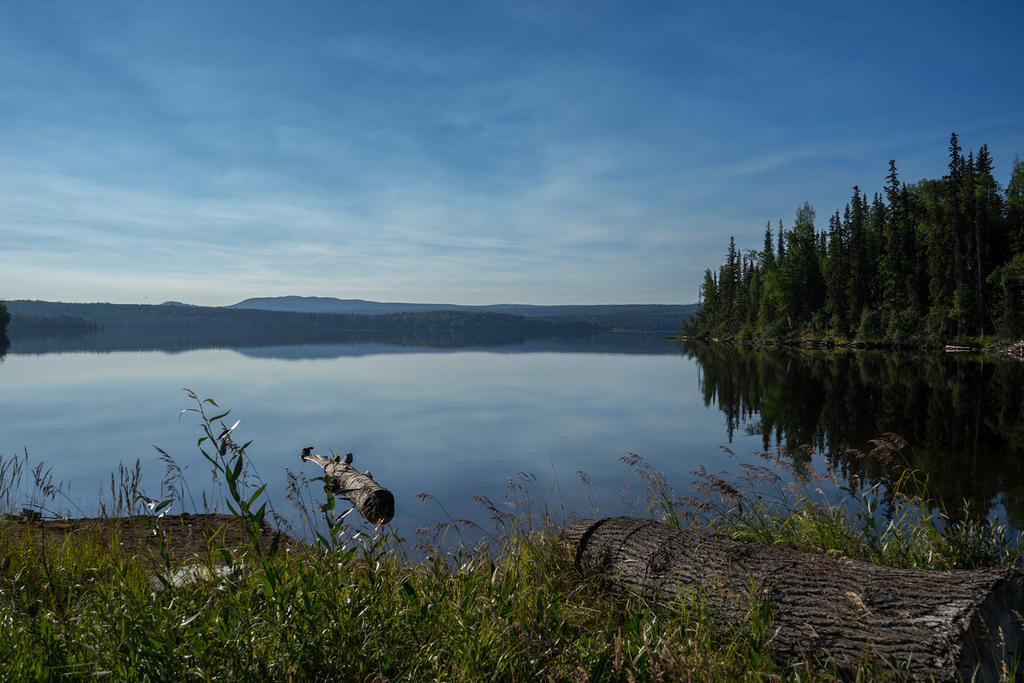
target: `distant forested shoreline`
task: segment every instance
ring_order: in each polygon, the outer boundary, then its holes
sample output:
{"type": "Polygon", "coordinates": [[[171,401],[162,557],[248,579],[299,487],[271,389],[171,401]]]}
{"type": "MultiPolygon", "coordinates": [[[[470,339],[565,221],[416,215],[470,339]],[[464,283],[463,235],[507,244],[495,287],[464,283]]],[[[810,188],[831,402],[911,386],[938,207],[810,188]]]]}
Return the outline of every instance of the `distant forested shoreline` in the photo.
{"type": "Polygon", "coordinates": [[[993,162],[986,144],[964,156],[955,132],[950,138],[948,173],[939,179],[926,179],[908,186],[900,180],[895,161],[891,159],[885,187],[870,198],[857,185],[847,206],[829,216],[827,230],[817,230],[815,209],[807,202],[797,210],[793,227],[767,225],[761,250],[739,251],[731,238],[725,261],[716,271],[706,270],[701,290],[702,307],[684,330],[688,336],[751,339],[822,338],[903,345],[986,339],[1014,340],[1024,336],[1024,162],[1016,159],[1007,188],[1003,190],[992,174],[993,162]]]}
{"type": "Polygon", "coordinates": [[[0,359],[2,359],[6,353],[9,347],[9,340],[7,334],[7,328],[10,317],[9,313],[4,302],[0,300],[0,359]]]}
{"type": "Polygon", "coordinates": [[[94,348],[149,348],[178,349],[229,346],[303,344],[355,339],[370,340],[400,339],[428,345],[493,344],[596,334],[606,329],[586,322],[530,318],[492,313],[471,313],[451,311],[373,315],[308,313],[210,307],[91,303],[87,304],[15,300],[7,303],[13,315],[12,340],[16,343],[52,339],[86,338],[94,348]]]}
{"type": "Polygon", "coordinates": [[[488,306],[481,307],[388,303],[304,297],[281,297],[246,301],[229,307],[208,307],[169,302],[160,305],[93,303],[69,303],[32,300],[11,300],[6,302],[11,314],[10,338],[17,353],[48,353],[70,351],[156,350],[175,351],[205,348],[245,348],[334,344],[381,344],[411,347],[456,348],[566,342],[577,346],[584,338],[599,347],[615,336],[614,348],[622,347],[622,335],[633,335],[642,346],[677,333],[698,305],[488,306]],[[348,308],[366,312],[340,312],[348,308]]]}

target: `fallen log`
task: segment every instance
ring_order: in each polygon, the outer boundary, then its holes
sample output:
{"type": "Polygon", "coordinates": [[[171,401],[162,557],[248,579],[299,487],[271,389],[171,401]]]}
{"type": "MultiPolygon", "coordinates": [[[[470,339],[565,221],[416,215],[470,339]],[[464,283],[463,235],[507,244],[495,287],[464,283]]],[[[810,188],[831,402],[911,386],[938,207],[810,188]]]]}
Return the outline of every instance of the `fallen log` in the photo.
{"type": "Polygon", "coordinates": [[[320,454],[312,454],[312,446],[301,450],[300,458],[304,461],[312,461],[322,467],[332,493],[346,498],[365,519],[375,525],[388,523],[394,517],[394,495],[375,481],[369,471],[361,473],[351,466],[353,455],[348,453],[342,458],[328,458],[320,454]]]}
{"type": "Polygon", "coordinates": [[[564,532],[574,547],[574,560],[579,570],[600,576],[616,586],[653,598],[697,598],[722,622],[741,626],[754,605],[767,603],[771,609],[773,638],[769,646],[784,656],[851,671],[865,655],[920,680],[1001,680],[1002,665],[1024,651],[1024,573],[1006,568],[949,571],[893,569],[830,554],[807,553],[784,547],[745,542],[706,532],[678,530],[656,521],[624,517],[581,520],[564,532]]]}
{"type": "Polygon", "coordinates": [[[945,345],[944,348],[944,352],[949,353],[964,353],[975,352],[980,349],[973,347],[954,345],[945,345]]]}

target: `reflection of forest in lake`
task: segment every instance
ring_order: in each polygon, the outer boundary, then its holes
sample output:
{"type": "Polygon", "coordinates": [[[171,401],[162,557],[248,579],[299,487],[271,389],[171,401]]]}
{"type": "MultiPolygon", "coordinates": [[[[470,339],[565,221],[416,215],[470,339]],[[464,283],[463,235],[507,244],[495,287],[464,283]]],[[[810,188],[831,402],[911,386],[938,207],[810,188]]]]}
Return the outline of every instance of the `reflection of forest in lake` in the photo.
{"type": "Polygon", "coordinates": [[[528,350],[561,350],[621,353],[677,353],[674,345],[665,341],[665,334],[678,328],[685,307],[659,306],[526,307],[542,313],[533,316],[483,311],[439,310],[369,314],[341,314],[176,305],[66,304],[57,302],[17,301],[10,303],[14,315],[10,329],[15,354],[157,350],[172,352],[199,349],[261,349],[287,357],[326,357],[376,352],[383,346],[408,349],[453,349],[478,348],[528,350]]]}
{"type": "MultiPolygon", "coordinates": [[[[37,355],[76,352],[108,353],[122,351],[150,351],[179,352],[202,349],[232,349],[252,357],[292,359],[331,358],[396,353],[459,351],[473,349],[513,353],[545,352],[678,355],[678,345],[659,334],[604,332],[581,334],[552,334],[546,331],[494,330],[441,330],[422,331],[338,331],[316,334],[295,333],[285,334],[246,330],[227,330],[222,333],[194,332],[189,330],[148,332],[136,330],[80,334],[57,334],[37,337],[23,336],[16,339],[11,349],[12,353],[37,355]]],[[[0,338],[0,352],[5,350],[0,338]]]]}
{"type": "Polygon", "coordinates": [[[755,349],[739,346],[688,343],[683,350],[701,365],[700,387],[706,405],[716,405],[725,415],[730,441],[736,428],[762,436],[765,451],[779,443],[791,447],[807,444],[825,453],[847,478],[854,474],[871,483],[892,483],[907,467],[916,471],[926,483],[919,492],[952,513],[968,504],[972,515],[983,516],[996,504],[1003,503],[1013,526],[1024,528],[1024,362],[950,354],[913,354],[877,351],[813,351],[789,349],[755,349]],[[902,436],[909,444],[888,464],[877,459],[854,457],[848,449],[871,450],[870,441],[890,431],[902,436]]]}

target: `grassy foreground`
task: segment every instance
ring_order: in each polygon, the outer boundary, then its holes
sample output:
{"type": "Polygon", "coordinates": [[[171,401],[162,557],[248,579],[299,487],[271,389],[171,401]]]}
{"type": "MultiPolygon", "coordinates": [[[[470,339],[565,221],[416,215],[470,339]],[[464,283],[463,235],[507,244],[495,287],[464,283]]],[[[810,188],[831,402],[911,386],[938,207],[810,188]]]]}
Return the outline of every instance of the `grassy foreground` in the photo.
{"type": "MultiPolygon", "coordinates": [[[[437,542],[438,534],[423,533],[415,550],[387,533],[358,534],[334,513],[333,497],[323,493],[327,528],[310,547],[280,545],[267,538],[263,489],[244,482],[245,451],[197,399],[204,454],[227,484],[227,502],[244,533],[239,547],[231,549],[215,537],[191,561],[210,567],[244,564],[247,569],[225,579],[172,587],[165,578],[184,562],[171,551],[173,539],[155,520],[164,502],[150,501],[141,512],[153,525],[152,539],[142,549],[114,535],[81,533],[55,541],[30,525],[0,525],[0,669],[9,681],[104,677],[133,680],[711,680],[820,680],[832,677],[802,661],[778,661],[770,654],[771,614],[755,606],[743,625],[720,625],[704,612],[698,598],[673,605],[651,605],[634,596],[611,594],[577,572],[555,526],[543,512],[531,518],[513,517],[492,507],[497,532],[490,543],[451,551],[437,542]]],[[[947,568],[1020,563],[1020,547],[1003,526],[955,521],[895,492],[888,493],[889,516],[877,515],[880,493],[872,489],[831,502],[815,491],[826,477],[805,470],[794,481],[785,452],[767,466],[745,467],[734,480],[698,473],[703,484],[698,499],[678,498],[664,479],[636,455],[625,458],[643,482],[642,508],[635,511],[681,526],[708,528],[736,537],[821,551],[834,550],[855,558],[897,566],[947,568]]],[[[901,679],[900,673],[866,660],[855,675],[858,680],[901,679]]],[[[879,442],[879,453],[896,446],[891,438],[879,442]]]]}

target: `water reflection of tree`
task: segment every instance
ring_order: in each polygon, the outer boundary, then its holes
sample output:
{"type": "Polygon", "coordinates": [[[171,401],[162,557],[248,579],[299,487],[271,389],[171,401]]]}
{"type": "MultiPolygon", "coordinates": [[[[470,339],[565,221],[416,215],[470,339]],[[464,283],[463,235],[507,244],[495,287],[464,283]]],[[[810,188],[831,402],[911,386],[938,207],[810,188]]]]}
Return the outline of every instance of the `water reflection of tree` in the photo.
{"type": "Polygon", "coordinates": [[[2,332],[0,332],[0,362],[4,359],[6,354],[9,349],[10,345],[9,338],[2,332]]]}
{"type": "Polygon", "coordinates": [[[994,503],[1003,502],[1014,527],[1024,527],[1024,365],[1016,362],[942,354],[910,354],[875,351],[821,351],[762,349],[725,345],[690,344],[685,352],[700,363],[700,386],[706,405],[715,405],[724,413],[730,440],[737,429],[762,436],[765,450],[784,444],[792,452],[805,443],[826,454],[846,477],[889,486],[909,468],[919,473],[918,492],[952,512],[966,506],[973,516],[987,515],[994,503]],[[851,449],[869,453],[872,440],[889,431],[901,435],[909,444],[890,459],[855,456],[851,449]]]}

